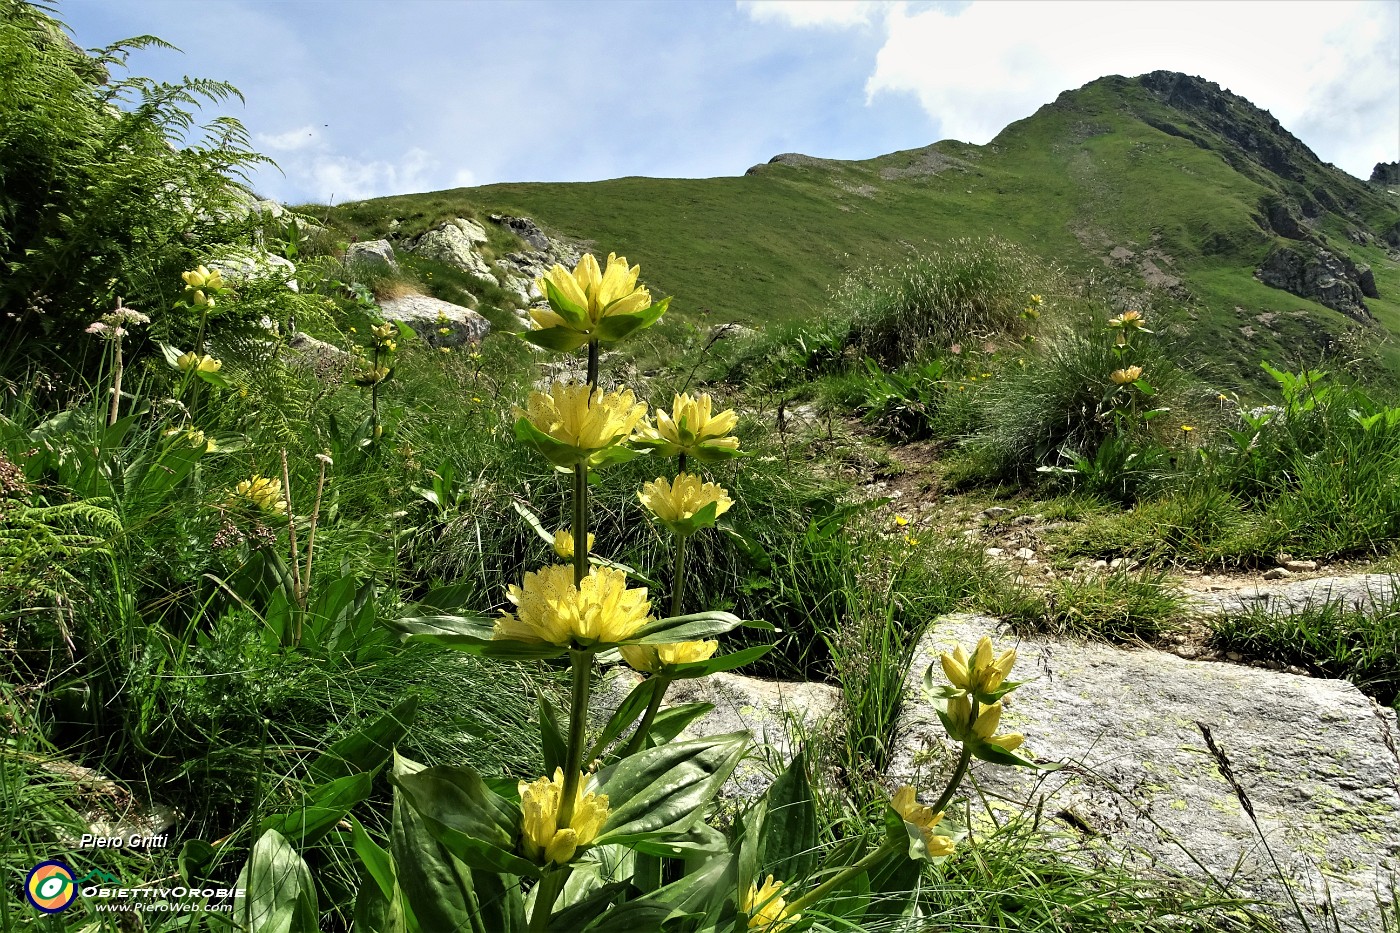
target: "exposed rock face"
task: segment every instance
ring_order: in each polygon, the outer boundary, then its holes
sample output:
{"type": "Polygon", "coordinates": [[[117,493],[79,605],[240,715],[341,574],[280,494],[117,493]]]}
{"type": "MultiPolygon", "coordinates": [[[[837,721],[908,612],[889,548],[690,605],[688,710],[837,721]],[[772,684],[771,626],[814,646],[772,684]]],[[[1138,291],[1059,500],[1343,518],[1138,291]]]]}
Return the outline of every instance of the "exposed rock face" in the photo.
{"type": "MultiPolygon", "coordinates": [[[[1364,302],[1360,271],[1348,257],[1336,255],[1321,247],[1300,246],[1296,247],[1276,247],[1255,274],[1263,283],[1301,297],[1309,298],[1362,322],[1373,319],[1364,302]]],[[[1370,278],[1370,289],[1375,291],[1374,279],[1370,278]]]]}
{"type": "Polygon", "coordinates": [[[231,286],[250,281],[273,280],[293,291],[298,291],[298,284],[295,278],[296,266],[289,260],[267,251],[254,248],[245,248],[230,252],[207,263],[210,269],[219,271],[223,279],[231,286]]]}
{"type": "Polygon", "coordinates": [[[347,264],[362,263],[369,265],[381,265],[386,266],[392,270],[397,270],[398,266],[392,245],[386,239],[375,240],[350,244],[345,251],[345,260],[347,264]]]}
{"type": "Polygon", "coordinates": [[[529,251],[523,250],[507,254],[501,262],[507,271],[502,278],[502,287],[521,295],[526,303],[541,299],[541,295],[534,283],[556,264],[572,269],[582,257],[582,251],[573,244],[560,240],[552,240],[529,218],[492,214],[490,220],[512,231],[532,247],[529,251]]]}
{"type": "Polygon", "coordinates": [[[1340,603],[1370,611],[1392,599],[1400,578],[1387,574],[1366,574],[1341,577],[1331,576],[1249,588],[1214,592],[1191,591],[1190,597],[1197,611],[1206,614],[1239,613],[1261,608],[1273,613],[1290,613],[1329,602],[1340,603]]]}
{"type": "MultiPolygon", "coordinates": [[[[1332,927],[1328,902],[1344,930],[1380,930],[1377,892],[1388,891],[1390,873],[1400,868],[1400,764],[1393,750],[1398,738],[1394,716],[1345,682],[1313,679],[1226,664],[1186,661],[1165,653],[1027,639],[1019,644],[1015,679],[1038,678],[1008,697],[1002,730],[1022,732],[1038,760],[1069,760],[1072,764],[1040,781],[1032,772],[975,762],[972,773],[983,787],[1031,805],[1044,798],[1046,810],[1086,836],[1106,843],[1141,865],[1167,867],[1190,876],[1234,880],[1238,891],[1279,904],[1289,903],[1273,865],[1275,859],[1315,930],[1332,927]],[[1212,744],[1228,762],[1229,778],[1212,744]]],[[[952,756],[941,726],[926,701],[913,700],[904,709],[902,747],[891,770],[896,781],[916,775],[914,756],[925,749],[952,756]]],[[[956,642],[971,647],[982,634],[992,634],[1000,646],[1009,636],[995,636],[996,620],[966,616],[946,619],[920,649],[909,678],[913,694],[926,667],[956,642]]],[[[1303,929],[1283,908],[1275,911],[1286,930],[1303,929]]]]}
{"type": "Polygon", "coordinates": [[[1281,201],[1271,199],[1265,206],[1268,227],[1274,232],[1288,239],[1301,240],[1307,239],[1309,234],[1307,230],[1293,212],[1289,205],[1281,201]]]}
{"type": "Polygon", "coordinates": [[[529,218],[495,214],[490,214],[489,219],[493,222],[505,227],[510,230],[536,250],[547,251],[552,247],[549,239],[534,221],[529,218]]]}
{"type": "Polygon", "coordinates": [[[1381,162],[1376,164],[1369,179],[1371,183],[1387,186],[1395,186],[1400,185],[1400,162],[1381,162]]]}
{"type": "Polygon", "coordinates": [[[476,311],[426,295],[407,295],[380,302],[380,310],[386,320],[406,322],[430,347],[451,347],[480,342],[490,330],[490,323],[476,311]],[[447,329],[446,335],[440,332],[447,329]]]}
{"type": "Polygon", "coordinates": [[[425,233],[409,245],[409,250],[417,255],[443,262],[461,269],[482,281],[495,286],[496,280],[488,264],[474,248],[476,243],[486,241],[485,232],[469,221],[447,223],[425,233]],[[470,229],[464,229],[464,225],[470,225],[470,229]]]}

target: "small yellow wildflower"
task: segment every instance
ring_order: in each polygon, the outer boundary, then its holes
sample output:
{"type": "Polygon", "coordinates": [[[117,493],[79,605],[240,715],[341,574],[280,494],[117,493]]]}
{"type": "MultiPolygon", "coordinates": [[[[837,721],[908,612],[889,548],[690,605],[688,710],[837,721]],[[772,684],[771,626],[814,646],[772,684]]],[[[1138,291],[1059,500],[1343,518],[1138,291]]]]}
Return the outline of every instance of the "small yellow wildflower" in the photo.
{"type": "MultiPolygon", "coordinates": [[[[554,537],[553,548],[556,554],[565,561],[571,561],[574,557],[574,539],[570,530],[562,529],[555,533],[554,537]]],[[[596,535],[588,533],[588,551],[592,553],[596,540],[596,535]]]]}
{"type": "Polygon", "coordinates": [[[381,324],[371,327],[371,334],[379,341],[384,341],[389,339],[395,331],[395,329],[392,324],[386,322],[381,324]]]}
{"type": "Polygon", "coordinates": [[[1108,327],[1116,329],[1130,329],[1149,333],[1153,333],[1145,327],[1145,319],[1141,312],[1134,310],[1129,310],[1113,318],[1108,323],[1108,327]]]}
{"type": "Polygon", "coordinates": [[[573,859],[579,849],[586,847],[597,837],[609,814],[608,795],[589,792],[591,777],[583,773],[578,782],[572,815],[567,827],[558,826],[558,816],[564,792],[564,776],[562,768],[556,768],[553,780],[542,777],[531,783],[520,781],[518,785],[522,814],[522,849],[525,856],[539,864],[563,865],[573,859]]]}
{"type": "Polygon", "coordinates": [[[718,647],[718,640],[706,640],[674,643],[625,645],[620,647],[619,651],[624,661],[638,672],[654,674],[659,673],[663,666],[696,662],[706,660],[713,656],[718,647]]]}
{"type": "Polygon", "coordinates": [[[894,525],[901,527],[909,525],[909,519],[902,515],[896,515],[894,518],[894,525]]]}
{"type": "Polygon", "coordinates": [[[584,578],[580,587],[574,587],[572,565],[556,565],[525,574],[522,586],[510,585],[507,597],[516,608],[515,614],[505,613],[496,621],[493,638],[539,643],[543,642],[565,647],[575,643],[582,646],[617,643],[630,637],[645,624],[650,608],[646,588],[626,588],[626,573],[617,569],[595,567],[584,578]]]}
{"type": "Polygon", "coordinates": [[[182,272],[182,279],[190,289],[195,290],[203,289],[216,290],[222,288],[223,284],[221,274],[217,269],[211,271],[202,264],[195,270],[182,272]]]}
{"type": "Polygon", "coordinates": [[[1184,432],[1191,432],[1195,430],[1195,427],[1191,425],[1187,425],[1183,424],[1180,429],[1184,432]]]}
{"type": "Polygon", "coordinates": [[[438,351],[442,354],[449,354],[452,352],[452,348],[448,347],[440,347],[438,351]]]}
{"type": "Polygon", "coordinates": [[[918,827],[924,839],[929,855],[935,857],[950,855],[954,852],[954,843],[951,837],[933,833],[932,829],[941,822],[945,814],[941,812],[936,814],[927,806],[918,804],[915,790],[912,786],[904,785],[897,790],[891,800],[891,805],[903,820],[918,827]]]}
{"type": "Polygon", "coordinates": [[[775,881],[773,875],[768,875],[763,885],[751,884],[749,891],[740,898],[740,909],[748,915],[747,929],[761,933],[782,933],[796,923],[801,917],[801,913],[789,914],[786,900],[781,894],[786,882],[775,881]]]}
{"type": "Polygon", "coordinates": [[[1143,370],[1142,366],[1135,365],[1122,369],[1115,370],[1110,376],[1111,380],[1118,385],[1124,385],[1136,382],[1142,376],[1143,370]]]}
{"type": "Polygon", "coordinates": [[[390,367],[383,365],[368,367],[355,374],[353,378],[356,384],[363,386],[371,386],[383,382],[391,373],[390,367]]]}
{"type": "Polygon", "coordinates": [[[177,357],[176,365],[183,372],[187,372],[193,369],[198,372],[219,372],[223,366],[221,361],[209,355],[200,355],[191,350],[177,357]]]}

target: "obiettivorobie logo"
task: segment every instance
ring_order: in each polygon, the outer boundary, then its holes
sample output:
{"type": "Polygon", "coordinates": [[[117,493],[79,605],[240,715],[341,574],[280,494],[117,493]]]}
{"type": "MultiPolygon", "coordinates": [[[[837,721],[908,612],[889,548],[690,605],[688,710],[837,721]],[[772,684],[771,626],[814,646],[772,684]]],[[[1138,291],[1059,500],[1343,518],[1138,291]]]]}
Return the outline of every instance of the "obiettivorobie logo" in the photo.
{"type": "Polygon", "coordinates": [[[126,888],[119,878],[100,870],[93,870],[81,878],[75,878],[73,870],[61,861],[49,860],[37,864],[28,874],[25,884],[25,895],[30,904],[43,913],[56,914],[70,907],[79,895],[98,901],[92,908],[99,911],[232,911],[234,898],[244,895],[243,889],[215,887],[208,888],[190,887],[158,888],[152,887],[126,888]]]}

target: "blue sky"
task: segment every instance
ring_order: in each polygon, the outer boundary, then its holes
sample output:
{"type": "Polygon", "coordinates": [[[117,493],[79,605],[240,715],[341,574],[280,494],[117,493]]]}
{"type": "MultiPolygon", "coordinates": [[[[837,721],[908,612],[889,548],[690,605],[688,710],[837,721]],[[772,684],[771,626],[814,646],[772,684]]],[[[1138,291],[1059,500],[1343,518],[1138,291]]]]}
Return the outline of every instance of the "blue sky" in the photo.
{"type": "Polygon", "coordinates": [[[283,171],[260,170],[252,180],[260,193],[292,203],[352,199],[504,181],[590,180],[631,175],[704,177],[736,174],[783,151],[834,158],[865,158],[950,137],[980,143],[1065,90],[1107,74],[1133,75],[1160,68],[1200,73],[1268,109],[1324,159],[1365,178],[1375,162],[1400,159],[1400,1],[1257,2],[989,0],[938,2],[668,0],[664,2],[581,0],[60,0],[56,10],[81,46],[94,47],[139,34],[158,35],[184,52],[149,50],[132,55],[130,73],[169,81],[187,74],[230,81],[244,93],[247,104],[227,106],[283,171]]]}

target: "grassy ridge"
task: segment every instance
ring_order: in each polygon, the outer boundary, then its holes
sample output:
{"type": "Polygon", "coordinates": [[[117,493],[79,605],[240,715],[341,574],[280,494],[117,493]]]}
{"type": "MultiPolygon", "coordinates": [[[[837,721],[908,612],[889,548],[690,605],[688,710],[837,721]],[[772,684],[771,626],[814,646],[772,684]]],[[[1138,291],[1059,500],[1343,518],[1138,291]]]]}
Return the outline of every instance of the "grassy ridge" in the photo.
{"type": "MultiPolygon", "coordinates": [[[[1400,269],[1379,245],[1358,246],[1345,233],[1363,226],[1376,236],[1400,217],[1396,198],[1320,162],[1267,115],[1228,95],[1227,130],[1251,133],[1288,155],[1289,179],[1268,170],[1230,139],[1184,104],[1168,105],[1138,79],[1106,78],[1065,94],[981,147],[950,141],[853,163],[787,155],[738,177],[702,179],[625,178],[589,183],[503,184],[357,202],[331,211],[336,223],[360,235],[384,235],[392,218],[411,234],[452,216],[501,212],[529,215],[553,231],[641,261],[656,292],[684,296],[679,314],[757,324],[806,318],[828,306],[828,291],[852,269],[899,260],[957,237],[996,235],[1066,267],[1125,305],[1151,301],[1168,314],[1188,356],[1226,380],[1255,372],[1260,355],[1287,362],[1312,360],[1341,344],[1356,324],[1340,313],[1259,283],[1252,273],[1274,245],[1289,243],[1264,228],[1264,204],[1332,204],[1318,218],[1313,232],[1330,249],[1371,265],[1382,297],[1366,302],[1385,333],[1400,333],[1400,269]],[[1183,289],[1151,289],[1142,277],[1144,259],[1182,283],[1183,289]],[[1134,251],[1133,259],[1114,264],[1108,255],[1118,245],[1134,251]],[[1269,311],[1276,316],[1263,327],[1254,318],[1269,311]]],[[[1382,348],[1377,357],[1389,373],[1400,373],[1400,353],[1382,348]]]]}

